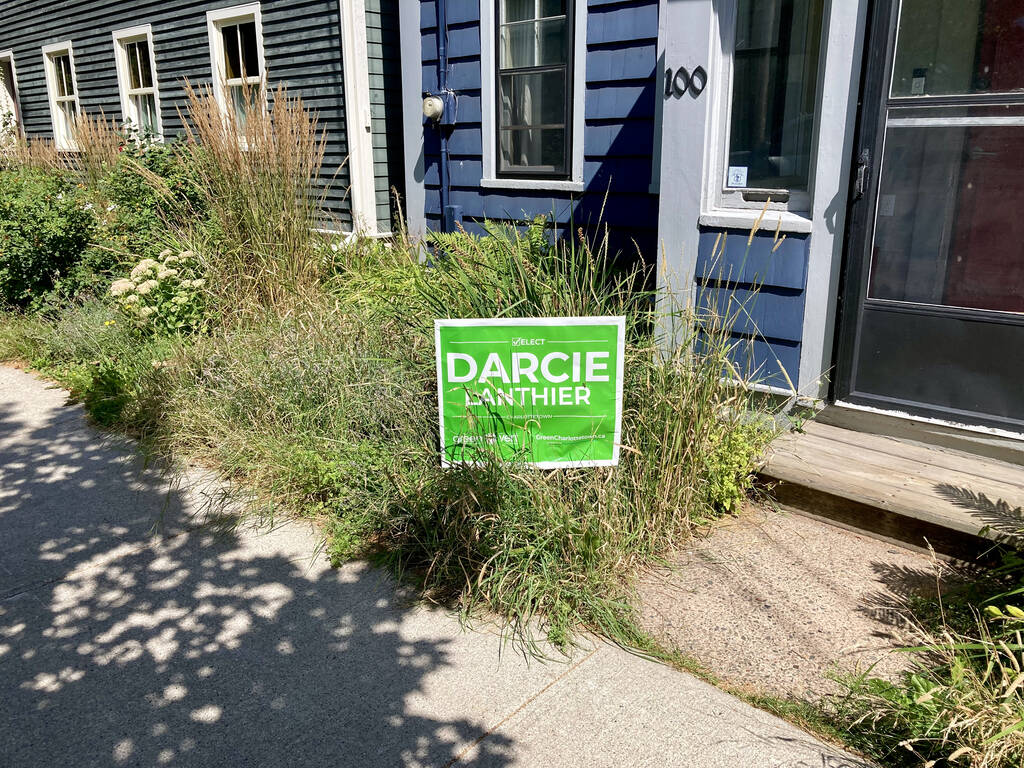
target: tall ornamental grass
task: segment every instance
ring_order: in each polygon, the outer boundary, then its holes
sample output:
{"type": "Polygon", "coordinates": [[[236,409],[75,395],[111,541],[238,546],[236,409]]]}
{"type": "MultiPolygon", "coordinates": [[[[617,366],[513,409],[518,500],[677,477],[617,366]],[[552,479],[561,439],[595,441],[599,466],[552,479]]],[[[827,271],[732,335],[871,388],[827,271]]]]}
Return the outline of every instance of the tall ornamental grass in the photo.
{"type": "Polygon", "coordinates": [[[187,109],[183,119],[186,129],[184,141],[177,145],[178,156],[202,192],[213,221],[215,238],[211,244],[209,231],[185,232],[185,240],[199,238],[197,250],[206,261],[211,288],[221,297],[224,312],[243,312],[254,306],[283,308],[294,296],[312,290],[322,278],[324,263],[312,247],[317,227],[323,224],[323,198],[326,190],[320,181],[326,138],[317,125],[317,114],[308,111],[300,98],[290,96],[282,85],[268,95],[263,85],[246,96],[251,106],[240,113],[230,109],[225,116],[210,86],[194,87],[186,82],[187,109]]]}

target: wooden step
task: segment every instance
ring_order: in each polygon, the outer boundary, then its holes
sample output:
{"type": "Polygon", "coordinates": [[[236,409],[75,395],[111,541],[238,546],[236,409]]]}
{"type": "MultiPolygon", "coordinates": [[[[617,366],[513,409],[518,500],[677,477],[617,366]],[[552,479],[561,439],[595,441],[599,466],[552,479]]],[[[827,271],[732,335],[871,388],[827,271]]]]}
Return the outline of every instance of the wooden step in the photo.
{"type": "Polygon", "coordinates": [[[802,431],[785,434],[774,442],[760,477],[770,485],[777,503],[803,513],[915,548],[932,549],[941,554],[964,559],[978,559],[992,554],[993,542],[1014,535],[1024,535],[1024,466],[939,446],[924,445],[914,441],[846,429],[812,421],[802,431]]]}

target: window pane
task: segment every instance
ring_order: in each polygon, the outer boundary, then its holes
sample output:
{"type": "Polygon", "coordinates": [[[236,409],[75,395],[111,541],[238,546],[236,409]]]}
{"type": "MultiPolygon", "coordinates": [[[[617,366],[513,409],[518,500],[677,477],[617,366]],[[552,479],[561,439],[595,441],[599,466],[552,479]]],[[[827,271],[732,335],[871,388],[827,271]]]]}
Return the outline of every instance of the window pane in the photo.
{"type": "Polygon", "coordinates": [[[55,92],[58,97],[66,95],[66,86],[64,80],[64,73],[61,62],[62,56],[55,55],[51,57],[51,62],[53,67],[54,77],[54,88],[55,92]]]}
{"type": "Polygon", "coordinates": [[[565,95],[565,69],[552,70],[552,71],[505,75],[501,75],[501,86],[502,102],[501,121],[502,127],[514,127],[533,126],[543,124],[563,124],[565,120],[566,104],[565,95]]]}
{"type": "Polygon", "coordinates": [[[813,144],[823,0],[738,0],[728,166],[741,172],[732,176],[747,179],[743,187],[751,188],[807,190],[813,144]]]}
{"type": "Polygon", "coordinates": [[[65,95],[70,96],[75,95],[75,85],[71,65],[70,55],[66,55],[62,57],[62,68],[64,75],[64,79],[66,87],[66,91],[65,95]]]}
{"type": "Polygon", "coordinates": [[[153,87],[153,75],[151,67],[151,59],[148,40],[140,40],[134,44],[136,47],[139,72],[139,78],[142,88],[149,88],[153,87]]]}
{"type": "Polygon", "coordinates": [[[256,31],[255,22],[246,22],[238,26],[239,34],[240,38],[244,76],[251,77],[256,77],[261,76],[258,60],[258,51],[256,39],[256,31]]]}
{"type": "MultiPolygon", "coordinates": [[[[987,118],[1005,116],[1013,110],[1004,107],[928,110],[932,119],[909,124],[898,117],[886,130],[869,288],[870,298],[1024,313],[1024,164],[1024,125],[984,124],[987,118]]],[[[1024,114],[1018,109],[1016,114],[1024,124],[1024,114]]]]}
{"type": "Polygon", "coordinates": [[[74,101],[63,101],[58,104],[58,111],[59,117],[58,121],[60,124],[57,131],[61,138],[70,139],[73,135],[74,124],[77,111],[76,105],[74,101]]]}
{"type": "Polygon", "coordinates": [[[260,87],[253,85],[245,85],[243,86],[231,86],[229,90],[234,117],[240,130],[244,133],[244,130],[247,123],[247,111],[250,111],[258,105],[258,101],[260,97],[260,87]]]}
{"type": "Polygon", "coordinates": [[[500,67],[504,69],[560,64],[565,62],[568,45],[567,23],[564,17],[535,22],[529,22],[501,26],[501,37],[500,67]]]}
{"type": "Polygon", "coordinates": [[[131,97],[136,115],[137,129],[145,136],[152,136],[157,134],[157,129],[155,95],[151,94],[141,94],[131,97]]]}
{"type": "Polygon", "coordinates": [[[536,14],[536,9],[535,0],[500,0],[501,11],[500,22],[510,22],[534,19],[536,14]]]}
{"type": "Polygon", "coordinates": [[[502,130],[500,136],[501,170],[532,169],[554,172],[565,172],[566,134],[564,128],[502,130]]]}
{"type": "Polygon", "coordinates": [[[0,61],[0,141],[4,140],[3,129],[6,124],[5,120],[13,124],[16,117],[16,104],[14,86],[13,69],[8,61],[0,61]]]}
{"type": "Polygon", "coordinates": [[[224,55],[225,79],[234,79],[242,77],[241,63],[238,39],[238,30],[237,26],[232,25],[223,27],[221,31],[224,50],[224,55]]]}
{"type": "Polygon", "coordinates": [[[541,0],[540,4],[541,8],[541,16],[546,17],[562,15],[566,14],[566,0],[541,0]]]}
{"type": "Polygon", "coordinates": [[[138,43],[133,42],[127,44],[125,48],[127,63],[129,86],[130,89],[137,89],[141,87],[139,53],[138,43]]]}
{"type": "Polygon", "coordinates": [[[1017,0],[903,0],[901,8],[891,93],[893,97],[965,94],[1024,90],[1024,5],[1017,0]]]}
{"type": "Polygon", "coordinates": [[[66,54],[60,54],[53,57],[53,63],[55,75],[56,96],[70,96],[74,95],[74,87],[70,64],[70,57],[66,54]]]}

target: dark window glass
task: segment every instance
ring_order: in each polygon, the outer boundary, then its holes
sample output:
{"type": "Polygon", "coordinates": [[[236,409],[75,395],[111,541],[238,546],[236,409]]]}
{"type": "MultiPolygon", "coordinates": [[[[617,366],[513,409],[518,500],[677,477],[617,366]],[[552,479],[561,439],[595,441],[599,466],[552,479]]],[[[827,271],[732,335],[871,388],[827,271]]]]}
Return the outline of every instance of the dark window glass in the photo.
{"type": "Polygon", "coordinates": [[[136,89],[141,88],[139,67],[140,67],[138,43],[128,43],[125,48],[130,89],[136,89]]]}
{"type": "Polygon", "coordinates": [[[135,87],[149,88],[153,87],[153,80],[149,48],[147,40],[141,40],[132,44],[136,51],[135,56],[138,63],[138,78],[140,85],[135,87]]]}
{"type": "Polygon", "coordinates": [[[237,26],[226,26],[221,29],[225,60],[225,79],[234,79],[242,77],[241,60],[239,47],[238,30],[237,26]]]}
{"type": "Polygon", "coordinates": [[[887,123],[878,200],[869,289],[869,298],[1009,312],[1024,312],[1024,184],[1024,108],[1003,106],[949,107],[894,112],[887,123]]]}
{"type": "Polygon", "coordinates": [[[565,177],[569,170],[569,141],[572,34],[572,6],[565,0],[497,0],[498,23],[498,143],[499,153],[498,172],[513,175],[537,175],[565,177]]]}
{"type": "Polygon", "coordinates": [[[902,0],[891,93],[895,97],[962,95],[1019,91],[1024,89],[1024,3],[1019,0],[902,0]]]}
{"type": "Polygon", "coordinates": [[[74,95],[75,91],[70,62],[70,57],[66,54],[61,54],[54,57],[53,62],[56,75],[57,96],[62,97],[69,97],[74,95]]]}
{"type": "Polygon", "coordinates": [[[257,43],[255,22],[248,22],[238,25],[238,29],[242,58],[244,77],[257,77],[261,75],[259,68],[257,43]]]}
{"type": "Polygon", "coordinates": [[[726,187],[807,190],[813,147],[823,0],[738,0],[730,122],[730,133],[726,187]]]}

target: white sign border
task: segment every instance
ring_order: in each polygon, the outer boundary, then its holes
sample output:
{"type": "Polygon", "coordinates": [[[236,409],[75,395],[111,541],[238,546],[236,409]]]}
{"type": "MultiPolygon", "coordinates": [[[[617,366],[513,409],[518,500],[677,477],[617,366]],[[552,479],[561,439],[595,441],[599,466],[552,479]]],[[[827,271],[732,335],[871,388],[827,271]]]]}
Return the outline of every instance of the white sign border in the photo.
{"type": "Polygon", "coordinates": [[[442,327],[460,327],[490,325],[504,326],[599,325],[615,325],[617,329],[617,343],[618,359],[616,387],[615,418],[612,459],[606,460],[558,461],[524,462],[520,465],[543,469],[564,469],[618,466],[621,438],[625,358],[625,316],[593,316],[589,317],[545,317],[434,319],[435,350],[441,462],[443,468],[462,466],[468,462],[451,462],[446,459],[443,405],[442,364],[440,349],[442,327]]]}

